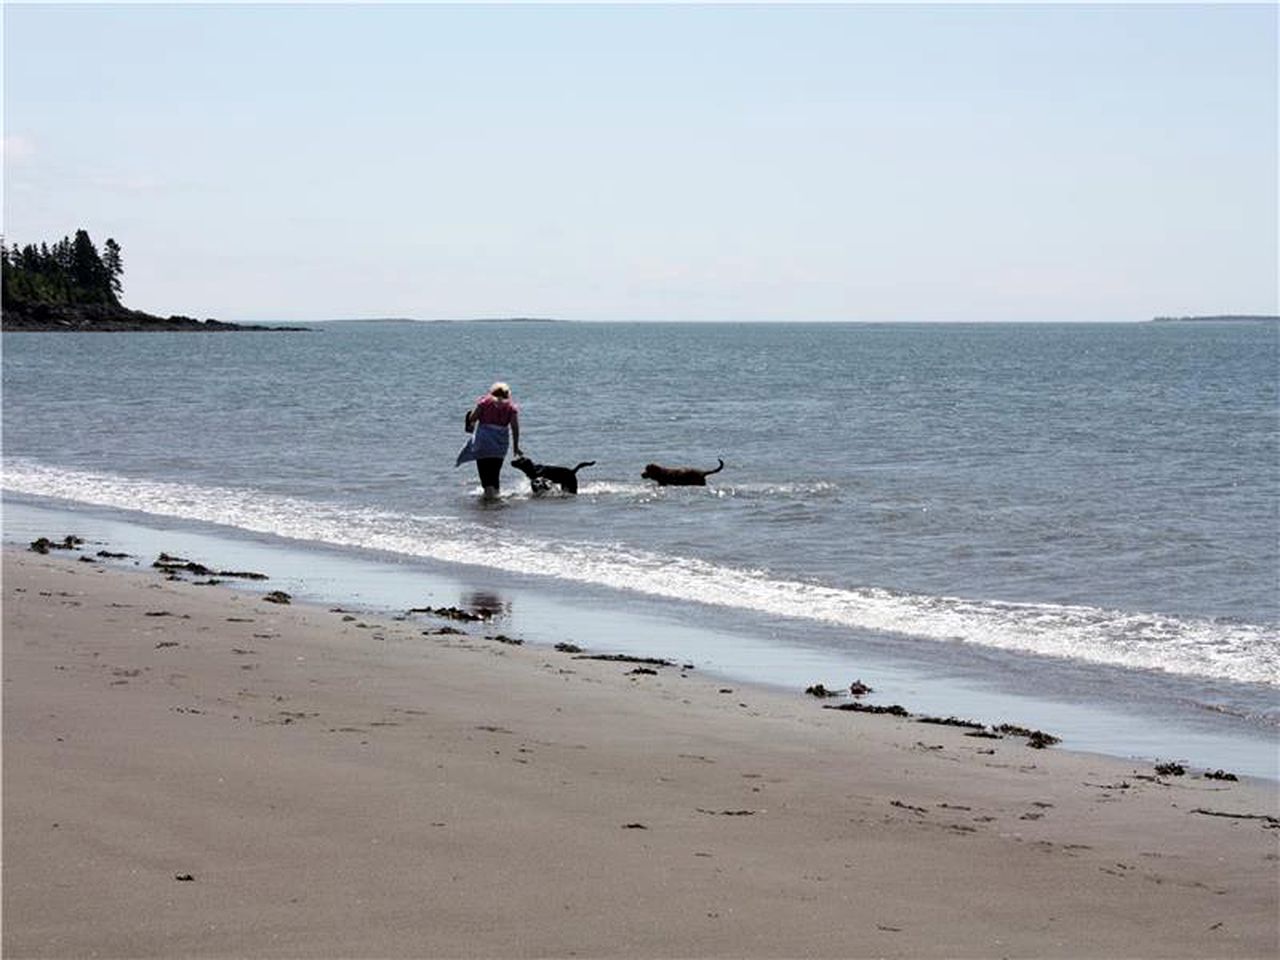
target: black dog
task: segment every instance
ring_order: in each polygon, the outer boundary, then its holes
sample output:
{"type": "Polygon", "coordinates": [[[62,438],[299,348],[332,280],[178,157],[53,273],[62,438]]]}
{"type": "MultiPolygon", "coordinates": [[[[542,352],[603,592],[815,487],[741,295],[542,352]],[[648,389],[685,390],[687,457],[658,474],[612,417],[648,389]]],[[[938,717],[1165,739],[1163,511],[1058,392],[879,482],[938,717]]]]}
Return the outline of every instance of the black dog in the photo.
{"type": "Polygon", "coordinates": [[[577,471],[585,467],[594,465],[596,461],[585,461],[572,468],[560,466],[538,464],[524,456],[512,459],[511,465],[529,477],[534,494],[541,494],[547,492],[553,483],[559,486],[565,493],[574,494],[578,493],[577,471]]]}
{"type": "Polygon", "coordinates": [[[651,479],[655,481],[661,486],[671,485],[690,486],[697,485],[706,486],[706,476],[721,471],[724,467],[724,459],[718,458],[719,464],[717,468],[705,471],[694,468],[670,468],[653,463],[647,464],[641,475],[643,479],[651,479]]]}

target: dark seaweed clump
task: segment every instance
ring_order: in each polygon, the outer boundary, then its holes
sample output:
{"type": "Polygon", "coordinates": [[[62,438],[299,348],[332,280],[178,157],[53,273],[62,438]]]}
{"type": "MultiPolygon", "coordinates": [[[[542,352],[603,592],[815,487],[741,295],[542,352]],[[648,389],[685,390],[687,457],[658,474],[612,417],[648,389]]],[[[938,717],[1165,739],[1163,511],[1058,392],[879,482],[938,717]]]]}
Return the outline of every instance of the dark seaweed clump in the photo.
{"type": "Polygon", "coordinates": [[[927,716],[922,716],[917,718],[918,722],[922,723],[940,725],[959,727],[977,731],[986,731],[986,725],[975,721],[960,719],[953,716],[942,718],[927,716]]]}
{"type": "Polygon", "coordinates": [[[825,705],[823,709],[828,709],[876,714],[884,714],[902,717],[910,717],[910,713],[900,705],[879,706],[854,702],[832,705],[825,705]]]}
{"type": "Polygon", "coordinates": [[[814,697],[823,698],[836,696],[840,695],[837,691],[829,690],[821,683],[817,683],[806,688],[805,693],[814,697]]]}
{"type": "Polygon", "coordinates": [[[1002,724],[994,728],[996,732],[1016,736],[1026,737],[1028,741],[1028,746],[1034,749],[1040,749],[1060,743],[1060,738],[1044,732],[1012,724],[1002,724]]]}
{"type": "Polygon", "coordinates": [[[594,660],[657,666],[675,666],[674,662],[663,658],[643,657],[621,654],[580,654],[573,659],[594,660]]]}
{"type": "Polygon", "coordinates": [[[443,607],[435,608],[429,607],[412,608],[407,611],[408,614],[424,613],[457,621],[466,622],[476,622],[490,619],[493,615],[492,611],[486,610],[469,611],[454,607],[443,607]]]}
{"type": "Polygon", "coordinates": [[[52,549],[63,549],[68,550],[75,549],[85,542],[82,538],[72,535],[67,535],[60,541],[55,541],[45,537],[41,537],[30,543],[30,551],[46,555],[52,549]]]}

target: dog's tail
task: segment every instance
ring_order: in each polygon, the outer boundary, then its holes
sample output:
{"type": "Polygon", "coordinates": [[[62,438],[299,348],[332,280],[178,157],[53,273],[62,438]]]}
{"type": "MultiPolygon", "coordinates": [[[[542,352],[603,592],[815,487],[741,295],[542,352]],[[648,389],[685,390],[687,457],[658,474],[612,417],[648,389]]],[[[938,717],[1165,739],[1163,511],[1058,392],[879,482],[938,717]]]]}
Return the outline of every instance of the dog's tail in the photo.
{"type": "Polygon", "coordinates": [[[575,474],[582,468],[590,466],[595,465],[596,461],[586,461],[580,463],[571,470],[575,474]]]}
{"type": "Polygon", "coordinates": [[[706,471],[703,476],[709,475],[720,472],[724,467],[724,462],[722,458],[718,458],[719,467],[706,471]]]}

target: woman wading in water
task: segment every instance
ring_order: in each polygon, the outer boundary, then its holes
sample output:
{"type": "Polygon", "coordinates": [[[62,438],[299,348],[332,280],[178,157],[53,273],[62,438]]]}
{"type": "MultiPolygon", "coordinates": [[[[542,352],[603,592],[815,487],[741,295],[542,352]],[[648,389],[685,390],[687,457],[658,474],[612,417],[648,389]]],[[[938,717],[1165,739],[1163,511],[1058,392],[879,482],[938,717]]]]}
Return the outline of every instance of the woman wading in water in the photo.
{"type": "Polygon", "coordinates": [[[458,455],[455,466],[469,460],[475,460],[485,499],[496,499],[500,491],[500,472],[508,450],[509,437],[517,457],[521,456],[519,433],[519,409],[512,400],[509,386],[503,382],[495,382],[487,394],[479,398],[473,408],[466,413],[464,427],[471,437],[458,455]]]}

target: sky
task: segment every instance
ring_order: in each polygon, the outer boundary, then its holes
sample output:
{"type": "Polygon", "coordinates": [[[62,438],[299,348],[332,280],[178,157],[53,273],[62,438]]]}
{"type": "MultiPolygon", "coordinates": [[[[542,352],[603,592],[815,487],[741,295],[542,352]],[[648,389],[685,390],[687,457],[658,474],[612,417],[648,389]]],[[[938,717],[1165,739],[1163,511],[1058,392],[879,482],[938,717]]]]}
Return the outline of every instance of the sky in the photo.
{"type": "Polygon", "coordinates": [[[1140,321],[1156,315],[1279,313],[1277,5],[525,4],[50,5],[4,2],[3,231],[8,243],[52,241],[85,228],[100,246],[110,236],[123,248],[125,304],[149,312],[248,321],[394,317],[427,319],[529,316],[608,321],[1140,321]]]}

